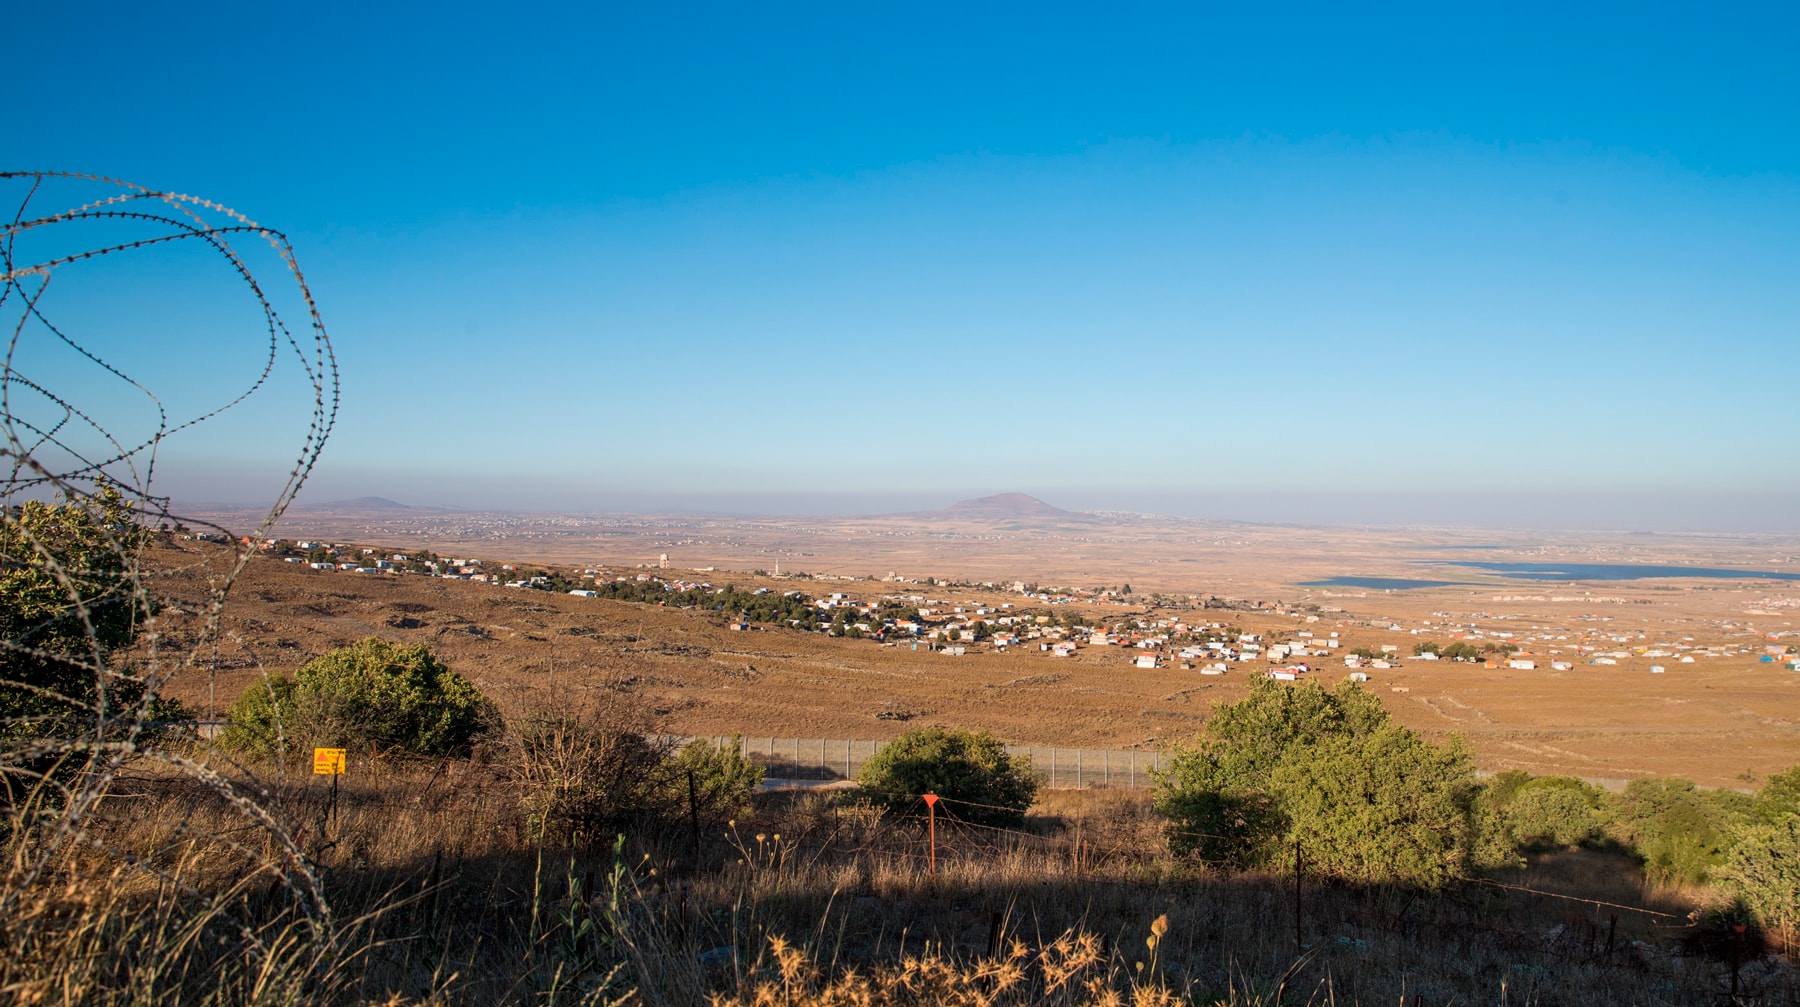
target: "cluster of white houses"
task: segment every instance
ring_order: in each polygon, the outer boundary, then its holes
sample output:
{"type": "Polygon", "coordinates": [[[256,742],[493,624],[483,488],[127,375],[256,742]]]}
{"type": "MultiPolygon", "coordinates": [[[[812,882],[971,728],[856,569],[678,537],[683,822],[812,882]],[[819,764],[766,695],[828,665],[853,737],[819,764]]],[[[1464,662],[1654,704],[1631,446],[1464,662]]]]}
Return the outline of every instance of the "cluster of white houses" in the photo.
{"type": "MultiPolygon", "coordinates": [[[[1204,675],[1224,675],[1234,665],[1255,661],[1272,679],[1297,680],[1312,669],[1303,659],[1341,656],[1353,679],[1367,680],[1368,671],[1396,668],[1402,659],[1397,643],[1349,652],[1338,633],[1298,629],[1276,643],[1219,622],[1188,622],[1176,617],[1129,621],[1129,628],[1063,624],[1051,615],[1018,612],[1013,603],[955,602],[918,595],[887,594],[870,604],[838,591],[812,599],[797,591],[788,593],[829,614],[849,613],[844,626],[893,646],[899,637],[949,657],[965,654],[972,643],[998,650],[1032,647],[1056,657],[1071,657],[1084,648],[1121,647],[1135,668],[1177,667],[1204,675]]],[[[1487,664],[1517,670],[1572,670],[1578,663],[1605,666],[1629,659],[1649,659],[1651,673],[1665,673],[1668,664],[1694,664],[1700,659],[1757,655],[1760,661],[1800,671],[1800,658],[1791,646],[1767,643],[1796,633],[1758,634],[1727,620],[1718,629],[1758,642],[1698,644],[1693,636],[1654,641],[1645,630],[1616,628],[1611,616],[1582,615],[1583,630],[1542,624],[1503,630],[1484,623],[1515,621],[1519,616],[1477,611],[1459,617],[1436,611],[1411,630],[1383,617],[1372,628],[1470,644],[1486,652],[1487,664]]],[[[411,573],[519,588],[546,588],[547,577],[520,577],[512,564],[490,567],[474,558],[430,558],[304,540],[288,546],[276,539],[257,543],[262,549],[301,554],[282,557],[324,571],[343,571],[369,575],[411,573]]],[[[571,596],[596,597],[593,587],[607,580],[655,581],[668,591],[717,590],[711,583],[639,573],[618,577],[604,569],[588,568],[574,574],[571,596]]],[[[1022,583],[1012,588],[1029,601],[1058,605],[1079,600],[1069,593],[1029,592],[1022,583]]],[[[1413,648],[1406,661],[1437,661],[1440,656],[1429,645],[1413,648]]],[[[1776,599],[1760,599],[1754,604],[1772,607],[1776,599]]],[[[1102,601],[1117,601],[1109,590],[1102,601]]]]}

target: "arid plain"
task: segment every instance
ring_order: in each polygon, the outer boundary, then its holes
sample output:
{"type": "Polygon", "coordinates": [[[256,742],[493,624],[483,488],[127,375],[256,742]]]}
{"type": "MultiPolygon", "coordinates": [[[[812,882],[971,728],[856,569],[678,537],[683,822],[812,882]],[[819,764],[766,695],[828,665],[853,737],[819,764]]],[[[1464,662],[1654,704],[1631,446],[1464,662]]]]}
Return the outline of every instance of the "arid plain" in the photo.
{"type": "MultiPolygon", "coordinates": [[[[578,571],[588,569],[784,590],[1022,613],[1084,612],[1096,623],[1174,617],[1191,624],[1223,623],[1275,639],[1338,633],[1342,649],[1308,661],[1322,682],[1344,678],[1343,651],[1395,647],[1398,667],[1366,670],[1371,687],[1401,722],[1435,736],[1461,734],[1486,770],[1517,768],[1611,780],[1678,773],[1712,786],[1741,786],[1800,761],[1800,674],[1766,653],[1800,643],[1800,539],[1775,535],[1697,535],[1295,527],[1066,512],[1015,496],[927,513],[844,520],[493,514],[400,508],[373,501],[292,511],[275,534],[578,571]],[[1415,644],[1467,638],[1508,642],[1534,669],[1409,658],[1415,644]],[[1053,606],[1017,593],[1016,583],[1134,592],[1053,606]],[[1616,580],[1645,566],[1706,569],[1616,580]],[[1400,590],[1392,582],[1438,582],[1400,590]]],[[[924,723],[988,728],[1014,743],[1150,750],[1195,733],[1215,701],[1235,698],[1266,664],[1242,663],[1223,676],[1204,676],[1172,659],[1153,670],[1133,667],[1131,647],[1089,647],[1060,658],[1028,645],[956,656],[770,627],[728,630],[726,615],[417,576],[326,572],[258,557],[249,564],[226,609],[232,648],[220,673],[177,681],[175,695],[217,711],[264,670],[289,670],[330,648],[368,634],[426,643],[512,710],[582,702],[602,689],[637,694],[663,732],[879,740],[924,723]]],[[[254,526],[246,513],[218,510],[196,515],[238,530],[254,526]]]]}

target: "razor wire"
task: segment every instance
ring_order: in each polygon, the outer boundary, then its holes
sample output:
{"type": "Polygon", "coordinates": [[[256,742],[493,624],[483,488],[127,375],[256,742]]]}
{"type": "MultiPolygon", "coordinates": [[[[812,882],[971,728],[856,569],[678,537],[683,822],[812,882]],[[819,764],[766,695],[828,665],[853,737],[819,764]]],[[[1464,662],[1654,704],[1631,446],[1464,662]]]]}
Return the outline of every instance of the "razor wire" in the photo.
{"type": "MultiPolygon", "coordinates": [[[[287,235],[211,200],[82,172],[0,170],[0,196],[17,199],[11,220],[0,220],[0,316],[7,342],[0,366],[0,695],[0,837],[10,862],[0,868],[0,919],[54,875],[74,848],[107,855],[110,848],[95,819],[126,767],[147,762],[199,784],[266,838],[265,848],[208,835],[294,894],[294,906],[328,950],[336,930],[320,882],[295,834],[259,803],[259,788],[228,776],[160,728],[153,713],[173,676],[211,674],[219,659],[224,602],[248,561],[306,482],[337,419],[340,391],[338,365],[318,308],[287,235]],[[57,306],[71,299],[105,300],[104,279],[81,267],[99,260],[157,256],[178,245],[199,248],[261,316],[250,333],[259,361],[210,406],[173,416],[166,396],[102,347],[133,344],[140,352],[170,351],[122,326],[101,331],[64,320],[57,306]],[[177,514],[155,485],[159,461],[170,439],[220,418],[287,377],[283,361],[293,362],[311,404],[292,464],[256,528],[239,532],[177,514]],[[103,417],[123,395],[148,406],[154,421],[138,433],[111,430],[103,417]],[[164,595],[157,579],[179,571],[204,584],[203,601],[164,595]],[[205,527],[224,539],[183,547],[167,531],[171,528],[205,527]],[[33,366],[51,350],[74,362],[75,375],[33,366]],[[261,279],[250,260],[273,253],[280,281],[261,279]],[[98,228],[108,240],[83,244],[98,228]],[[291,324],[282,308],[297,307],[291,324]]],[[[148,858],[112,856],[122,867],[155,876],[158,869],[148,858]]],[[[215,896],[205,913],[224,912],[215,896]]]]}

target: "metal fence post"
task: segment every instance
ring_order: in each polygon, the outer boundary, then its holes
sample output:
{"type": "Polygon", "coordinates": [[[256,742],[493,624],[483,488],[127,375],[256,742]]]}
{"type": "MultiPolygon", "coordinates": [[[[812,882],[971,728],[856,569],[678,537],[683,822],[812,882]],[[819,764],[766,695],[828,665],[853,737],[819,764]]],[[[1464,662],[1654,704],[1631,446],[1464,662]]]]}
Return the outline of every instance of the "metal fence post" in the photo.
{"type": "Polygon", "coordinates": [[[1077,771],[1076,788],[1080,789],[1084,787],[1083,772],[1083,750],[1076,749],[1077,761],[1077,771]]]}

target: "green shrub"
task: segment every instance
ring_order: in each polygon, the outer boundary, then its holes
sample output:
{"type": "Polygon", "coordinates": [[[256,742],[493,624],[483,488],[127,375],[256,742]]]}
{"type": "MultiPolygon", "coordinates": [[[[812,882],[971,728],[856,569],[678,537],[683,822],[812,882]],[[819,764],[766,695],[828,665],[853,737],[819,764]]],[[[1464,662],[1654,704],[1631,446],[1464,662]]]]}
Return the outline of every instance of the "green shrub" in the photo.
{"type": "Polygon", "coordinates": [[[22,769],[19,778],[0,770],[0,805],[14,788],[28,793],[54,756],[20,757],[16,754],[38,739],[70,740],[95,728],[102,684],[109,718],[127,723],[146,711],[144,681],[113,669],[110,654],[130,645],[149,610],[148,601],[135,595],[131,570],[145,539],[130,505],[114,487],[103,486],[93,496],[55,504],[31,500],[0,510],[0,638],[7,642],[0,650],[0,745],[8,752],[4,767],[22,769]]]}
{"type": "Polygon", "coordinates": [[[696,814],[705,821],[716,822],[736,816],[749,808],[752,794],[765,778],[764,768],[743,757],[741,736],[734,736],[728,746],[718,747],[703,739],[691,741],[677,752],[668,767],[668,775],[678,801],[687,800],[690,775],[692,780],[692,797],[696,814]]]}
{"type": "Polygon", "coordinates": [[[1679,778],[1650,778],[1631,781],[1621,794],[1609,795],[1605,805],[1612,837],[1635,850],[1651,879],[1663,883],[1699,884],[1705,881],[1711,869],[1723,861],[1728,845],[1730,829],[1751,817],[1752,798],[1730,791],[1700,791],[1691,780],[1679,778]]]}
{"type": "Polygon", "coordinates": [[[1729,836],[1731,848],[1723,864],[1716,869],[1717,876],[1732,893],[1769,928],[1790,929],[1800,924],[1800,814],[1789,813],[1773,823],[1757,821],[1741,823],[1729,836]]]}
{"type": "Polygon", "coordinates": [[[1272,786],[1290,823],[1286,841],[1300,843],[1309,871],[1356,882],[1372,884],[1401,883],[1437,887],[1465,873],[1471,851],[1472,825],[1469,811],[1474,788],[1473,758],[1460,742],[1438,747],[1407,728],[1389,723],[1364,736],[1341,736],[1307,748],[1303,756],[1283,761],[1272,777],[1272,786]]]}
{"type": "Polygon", "coordinates": [[[921,796],[930,791],[949,802],[944,810],[959,820],[999,826],[1019,825],[1034,799],[1038,785],[1028,758],[1008,756],[1002,743],[989,733],[931,727],[910,731],[886,745],[863,766],[858,778],[864,792],[874,801],[896,811],[917,812],[921,796]]]}
{"type": "Polygon", "coordinates": [[[1301,842],[1305,859],[1321,872],[1365,882],[1438,885],[1463,871],[1474,847],[1470,805],[1475,791],[1472,759],[1460,742],[1442,748],[1391,722],[1377,699],[1348,681],[1329,691],[1310,681],[1290,687],[1263,679],[1239,702],[1217,707],[1201,738],[1173,749],[1168,767],[1157,776],[1156,808],[1169,819],[1171,847],[1218,867],[1286,866],[1294,841],[1301,842]]]}
{"type": "Polygon", "coordinates": [[[1784,821],[1789,815],[1800,814],[1800,765],[1772,775],[1766,780],[1755,796],[1752,805],[1752,814],[1758,820],[1766,824],[1774,824],[1784,821]]]}
{"type": "Polygon", "coordinates": [[[1575,847],[1596,838],[1603,824],[1600,808],[1603,793],[1596,787],[1573,777],[1553,776],[1532,779],[1517,790],[1507,811],[1508,823],[1518,845],[1529,850],[1575,847]]]}
{"type": "Polygon", "coordinates": [[[228,711],[230,722],[220,741],[228,749],[250,755],[277,757],[313,746],[346,747],[423,756],[464,756],[476,741],[495,732],[501,724],[495,706],[468,681],[432,656],[423,645],[402,645],[371,637],[308,662],[293,677],[271,676],[249,686],[228,711]]]}
{"type": "Polygon", "coordinates": [[[1230,744],[1204,737],[1193,744],[1177,747],[1171,754],[1168,767],[1160,772],[1154,800],[1155,809],[1171,822],[1167,835],[1173,850],[1219,868],[1246,870],[1266,861],[1286,830],[1286,819],[1266,786],[1253,784],[1246,768],[1244,754],[1230,744]]]}
{"type": "Polygon", "coordinates": [[[1497,774],[1484,783],[1477,798],[1476,821],[1479,834],[1477,860],[1485,866],[1517,865],[1523,852],[1577,846],[1598,839],[1607,820],[1603,808],[1603,791],[1577,778],[1565,776],[1536,777],[1516,770],[1497,774]]]}

